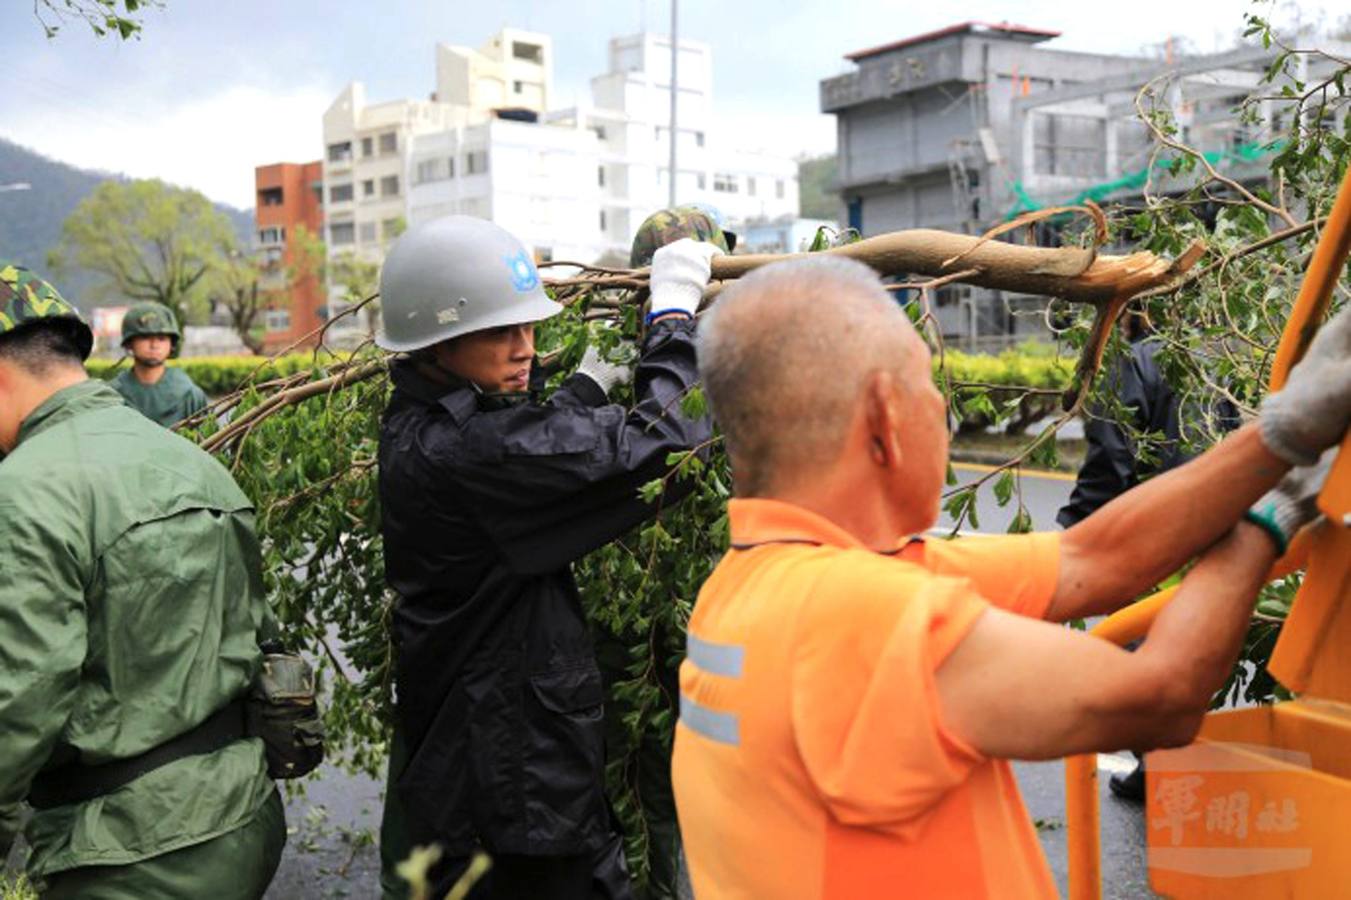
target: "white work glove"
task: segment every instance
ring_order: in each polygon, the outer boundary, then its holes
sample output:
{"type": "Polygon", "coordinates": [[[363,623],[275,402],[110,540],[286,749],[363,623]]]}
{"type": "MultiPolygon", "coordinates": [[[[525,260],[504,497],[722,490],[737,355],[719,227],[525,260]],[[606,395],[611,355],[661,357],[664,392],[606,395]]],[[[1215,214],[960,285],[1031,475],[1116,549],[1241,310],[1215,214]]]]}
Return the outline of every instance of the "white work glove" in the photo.
{"type": "Polygon", "coordinates": [[[713,244],[682,238],[656,250],[652,263],[649,284],[651,296],[649,319],[666,313],[679,312],[693,316],[697,310],[711,275],[711,258],[723,252],[713,244]]]}
{"type": "MultiPolygon", "coordinates": [[[[630,384],[634,374],[632,364],[621,364],[610,362],[602,357],[595,342],[589,344],[576,371],[592,379],[600,387],[607,397],[615,386],[630,384]]],[[[624,347],[632,347],[626,343],[624,347]]],[[[631,352],[625,356],[633,356],[631,352]]]]}
{"type": "Polygon", "coordinates": [[[1264,528],[1277,544],[1278,556],[1282,555],[1301,528],[1320,517],[1317,500],[1338,453],[1335,447],[1327,450],[1313,465],[1293,468],[1280,483],[1257,501],[1245,518],[1264,528]]]}
{"type": "Polygon", "coordinates": [[[1325,449],[1340,442],[1351,423],[1351,305],[1343,309],[1320,329],[1304,357],[1291,371],[1283,390],[1267,396],[1262,405],[1259,420],[1263,443],[1275,454],[1293,465],[1311,465],[1325,449]]]}

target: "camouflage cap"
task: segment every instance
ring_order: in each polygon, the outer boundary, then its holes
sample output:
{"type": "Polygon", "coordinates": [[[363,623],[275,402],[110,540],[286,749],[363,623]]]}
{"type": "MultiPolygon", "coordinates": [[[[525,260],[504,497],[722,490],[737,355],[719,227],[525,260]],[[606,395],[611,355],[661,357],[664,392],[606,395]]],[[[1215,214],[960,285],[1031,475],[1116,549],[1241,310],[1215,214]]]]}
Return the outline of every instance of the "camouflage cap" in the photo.
{"type": "Polygon", "coordinates": [[[124,347],[131,338],[140,336],[167,335],[171,337],[174,349],[177,349],[181,336],[177,321],[172,311],[165,305],[151,301],[145,301],[136,304],[129,308],[123,317],[121,342],[124,347]]]}
{"type": "Polygon", "coordinates": [[[729,254],[735,245],[735,236],[720,227],[713,214],[694,206],[681,206],[656,212],[647,218],[640,226],[633,241],[630,258],[630,267],[637,268],[650,265],[657,249],[682,238],[689,238],[714,244],[729,254]]]}
{"type": "Polygon", "coordinates": [[[92,332],[74,307],[64,299],[52,285],[26,268],[9,262],[0,261],[0,335],[42,322],[62,322],[70,325],[82,358],[88,358],[93,346],[92,332]]]}

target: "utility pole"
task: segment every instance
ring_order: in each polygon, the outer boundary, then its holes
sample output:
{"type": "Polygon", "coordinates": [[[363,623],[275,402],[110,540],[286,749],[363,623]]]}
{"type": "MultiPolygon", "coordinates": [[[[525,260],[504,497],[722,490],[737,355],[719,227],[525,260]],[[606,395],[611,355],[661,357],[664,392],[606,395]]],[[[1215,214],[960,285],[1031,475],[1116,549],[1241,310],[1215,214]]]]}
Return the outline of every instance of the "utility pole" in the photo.
{"type": "Polygon", "coordinates": [[[670,140],[668,177],[669,185],[669,207],[674,208],[677,202],[677,115],[678,93],[678,20],[677,16],[678,0],[671,0],[671,24],[670,35],[671,53],[670,98],[670,123],[669,136],[670,140]]]}

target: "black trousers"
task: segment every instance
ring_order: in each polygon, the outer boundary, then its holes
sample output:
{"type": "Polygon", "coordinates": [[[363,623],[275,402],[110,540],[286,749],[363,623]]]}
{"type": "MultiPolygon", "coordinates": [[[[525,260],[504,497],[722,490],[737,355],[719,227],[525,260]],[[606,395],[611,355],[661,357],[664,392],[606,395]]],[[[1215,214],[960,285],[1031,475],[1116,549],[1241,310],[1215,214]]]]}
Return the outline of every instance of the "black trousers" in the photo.
{"type": "MultiPolygon", "coordinates": [[[[590,855],[547,857],[500,854],[493,857],[492,866],[476,884],[468,895],[469,900],[630,900],[632,895],[621,840],[616,835],[607,845],[590,855]]],[[[448,893],[468,867],[471,858],[458,857],[444,860],[434,867],[431,874],[434,886],[431,896],[441,898],[448,893]]]]}

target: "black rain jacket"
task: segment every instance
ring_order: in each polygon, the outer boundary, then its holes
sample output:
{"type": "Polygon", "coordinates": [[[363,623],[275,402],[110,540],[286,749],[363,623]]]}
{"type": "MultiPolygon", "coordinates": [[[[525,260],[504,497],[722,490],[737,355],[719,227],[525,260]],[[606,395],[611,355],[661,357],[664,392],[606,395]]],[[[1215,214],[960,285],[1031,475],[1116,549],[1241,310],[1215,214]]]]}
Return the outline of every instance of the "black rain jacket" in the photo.
{"type": "MultiPolygon", "coordinates": [[[[1145,478],[1174,468],[1192,458],[1183,450],[1179,424],[1180,409],[1178,399],[1159,367],[1156,357],[1162,345],[1156,338],[1144,337],[1132,343],[1130,355],[1109,375],[1109,386],[1124,407],[1132,412],[1133,425],[1138,431],[1163,434],[1167,441],[1159,451],[1157,464],[1146,465],[1137,459],[1133,442],[1118,423],[1094,414],[1087,415],[1085,425],[1086,455],[1069,500],[1058,512],[1056,520],[1062,527],[1069,528],[1145,478]]],[[[1213,411],[1226,431],[1238,426],[1238,412],[1228,400],[1216,401],[1213,411]]]]}
{"type": "MultiPolygon", "coordinates": [[[[610,404],[592,379],[574,374],[545,402],[502,404],[464,384],[449,386],[426,379],[409,361],[394,365],[394,392],[382,422],[379,465],[387,582],[401,597],[395,613],[398,718],[409,748],[409,764],[397,781],[413,842],[439,841],[450,855],[461,855],[480,845],[498,853],[565,855],[594,851],[611,831],[603,788],[602,684],[570,563],[654,515],[655,507],[638,498],[639,486],[668,472],[666,456],[708,440],[712,423],[683,417],[679,397],[697,378],[693,322],[665,321],[652,326],[635,373],[635,409],[610,404]]],[[[664,502],[676,501],[682,488],[672,482],[664,502]]]]}

